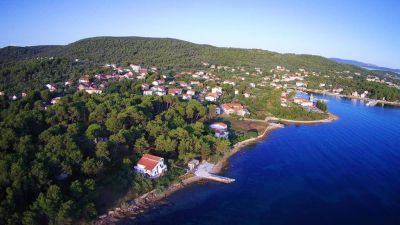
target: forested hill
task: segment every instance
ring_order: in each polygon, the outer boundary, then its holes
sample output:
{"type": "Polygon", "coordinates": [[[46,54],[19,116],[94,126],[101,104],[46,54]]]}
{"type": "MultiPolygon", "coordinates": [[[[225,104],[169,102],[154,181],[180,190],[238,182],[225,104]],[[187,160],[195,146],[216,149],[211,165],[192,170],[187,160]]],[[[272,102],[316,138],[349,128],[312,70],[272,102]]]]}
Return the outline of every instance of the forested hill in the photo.
{"type": "Polygon", "coordinates": [[[208,45],[204,45],[196,44],[180,40],[167,38],[122,37],[94,37],[80,40],[70,44],[62,46],[43,46],[21,47],[7,47],[0,49],[0,64],[41,57],[61,57],[65,58],[87,60],[100,63],[143,63],[147,65],[168,66],[194,66],[198,65],[203,61],[219,64],[235,66],[241,65],[246,66],[268,67],[278,65],[282,65],[288,68],[294,68],[305,67],[310,69],[322,71],[341,70],[350,70],[355,71],[360,69],[354,66],[337,63],[323,57],[307,55],[283,54],[257,49],[221,48],[208,45]]]}

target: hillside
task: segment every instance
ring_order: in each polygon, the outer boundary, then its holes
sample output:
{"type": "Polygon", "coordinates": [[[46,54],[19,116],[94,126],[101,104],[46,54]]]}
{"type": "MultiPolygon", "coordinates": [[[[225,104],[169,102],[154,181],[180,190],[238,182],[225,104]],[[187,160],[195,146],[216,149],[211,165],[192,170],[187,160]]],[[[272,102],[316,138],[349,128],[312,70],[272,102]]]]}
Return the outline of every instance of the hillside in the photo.
{"type": "Polygon", "coordinates": [[[338,72],[348,71],[352,73],[365,74],[375,73],[356,66],[338,63],[324,57],[311,55],[282,54],[265,50],[255,49],[224,48],[207,45],[202,45],[180,40],[168,38],[122,37],[95,37],[85,39],[66,45],[57,45],[22,47],[7,47],[0,49],[0,91],[4,91],[9,94],[18,94],[23,91],[41,88],[48,83],[61,83],[69,79],[75,79],[85,73],[91,74],[103,72],[98,68],[107,63],[115,63],[121,65],[133,64],[155,65],[162,69],[179,67],[194,69],[200,67],[203,62],[234,67],[241,66],[250,68],[259,67],[266,72],[279,65],[294,71],[301,68],[327,75],[337,76],[338,72]]]}
{"type": "Polygon", "coordinates": [[[123,63],[127,62],[138,63],[143,63],[147,65],[155,64],[159,66],[192,66],[200,64],[203,61],[208,61],[216,64],[233,65],[249,65],[263,67],[273,65],[284,65],[289,68],[292,67],[297,68],[301,66],[323,71],[335,69],[342,70],[360,70],[358,68],[333,62],[330,60],[319,56],[287,54],[281,54],[264,50],[254,49],[222,48],[206,45],[196,44],[176,39],[164,38],[124,37],[97,37],[80,40],[64,46],[43,46],[21,47],[7,47],[0,49],[0,64],[41,57],[60,57],[72,59],[86,59],[94,62],[103,63],[123,63]]]}

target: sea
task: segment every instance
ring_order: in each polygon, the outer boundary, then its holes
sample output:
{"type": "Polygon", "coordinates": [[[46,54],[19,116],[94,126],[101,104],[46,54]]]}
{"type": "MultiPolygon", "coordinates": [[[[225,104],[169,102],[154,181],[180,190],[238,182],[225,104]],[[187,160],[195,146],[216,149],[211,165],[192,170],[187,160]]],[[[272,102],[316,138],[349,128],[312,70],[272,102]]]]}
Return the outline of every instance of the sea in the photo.
{"type": "Polygon", "coordinates": [[[182,224],[189,225],[201,224],[220,225],[250,224],[285,225],[400,225],[400,108],[383,106],[367,107],[365,102],[325,96],[314,95],[314,97],[328,100],[328,110],[341,118],[336,122],[314,125],[290,125],[272,132],[262,141],[244,149],[230,159],[227,167],[222,174],[228,177],[237,179],[233,184],[223,184],[208,182],[194,184],[175,193],[168,198],[165,203],[149,210],[135,219],[125,219],[118,224],[147,224],[174,225],[182,224]]]}

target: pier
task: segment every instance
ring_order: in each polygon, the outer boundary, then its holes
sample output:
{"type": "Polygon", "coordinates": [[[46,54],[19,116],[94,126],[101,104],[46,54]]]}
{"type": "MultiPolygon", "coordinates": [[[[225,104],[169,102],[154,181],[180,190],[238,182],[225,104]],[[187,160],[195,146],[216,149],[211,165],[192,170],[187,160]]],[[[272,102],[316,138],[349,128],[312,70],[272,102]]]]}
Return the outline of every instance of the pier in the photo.
{"type": "Polygon", "coordinates": [[[215,165],[211,163],[205,162],[203,162],[195,169],[194,174],[198,177],[223,183],[231,183],[235,181],[235,179],[230,178],[210,173],[215,165]]]}

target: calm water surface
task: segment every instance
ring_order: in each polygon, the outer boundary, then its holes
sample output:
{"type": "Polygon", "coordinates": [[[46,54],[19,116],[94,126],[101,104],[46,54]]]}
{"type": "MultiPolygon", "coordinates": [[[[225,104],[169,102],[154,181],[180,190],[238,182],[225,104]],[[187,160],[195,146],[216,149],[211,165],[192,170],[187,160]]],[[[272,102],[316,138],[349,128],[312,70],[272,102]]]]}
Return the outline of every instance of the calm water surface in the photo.
{"type": "Polygon", "coordinates": [[[317,224],[364,225],[372,224],[381,225],[400,224],[400,109],[385,107],[366,107],[361,102],[324,97],[329,100],[329,110],[340,117],[339,121],[323,125],[289,126],[272,132],[267,139],[256,145],[247,148],[231,158],[229,165],[224,175],[237,179],[235,183],[228,185],[213,183],[197,184],[173,194],[168,200],[168,204],[153,209],[136,220],[125,220],[120,224],[191,224],[259,224],[282,225],[304,224],[311,225],[317,224]]]}

